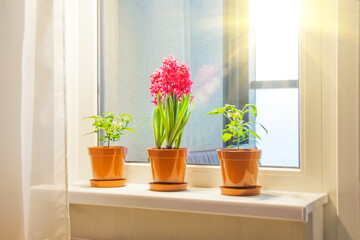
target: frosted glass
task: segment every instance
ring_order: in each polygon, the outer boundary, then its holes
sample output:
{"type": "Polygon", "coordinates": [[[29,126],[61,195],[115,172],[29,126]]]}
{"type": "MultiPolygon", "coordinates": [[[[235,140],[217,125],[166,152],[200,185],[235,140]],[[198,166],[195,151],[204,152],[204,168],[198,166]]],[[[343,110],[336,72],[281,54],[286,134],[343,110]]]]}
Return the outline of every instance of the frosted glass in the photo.
{"type": "MultiPolygon", "coordinates": [[[[219,0],[130,0],[103,0],[102,29],[102,78],[105,84],[105,93],[102,99],[106,111],[131,114],[134,119],[132,126],[136,132],[123,137],[117,144],[129,146],[127,161],[147,161],[147,148],[154,147],[152,120],[154,106],[151,102],[152,98],[149,93],[150,77],[154,70],[161,66],[163,57],[173,54],[180,62],[187,62],[190,68],[191,79],[194,83],[192,91],[196,98],[195,108],[183,134],[182,147],[191,147],[191,155],[188,160],[190,163],[219,164],[215,150],[223,147],[221,135],[224,124],[221,116],[205,117],[206,113],[217,107],[221,107],[229,96],[224,96],[223,82],[224,66],[228,66],[223,60],[224,53],[223,30],[223,1],[219,0]]],[[[255,4],[251,4],[250,12],[255,14],[254,22],[250,24],[249,32],[256,35],[256,42],[249,45],[257,49],[249,49],[250,56],[255,51],[255,69],[249,69],[249,75],[256,76],[256,80],[289,80],[298,79],[298,0],[277,0],[271,1],[257,0],[255,4]]],[[[259,147],[263,149],[261,166],[299,167],[299,152],[298,89],[257,89],[250,91],[249,103],[255,101],[259,111],[258,121],[267,127],[270,134],[266,135],[259,129],[255,130],[264,138],[259,147]]],[[[232,98],[237,99],[245,89],[239,89],[232,98]]]]}
{"type": "Polygon", "coordinates": [[[105,97],[105,110],[131,114],[134,120],[132,124],[136,134],[131,133],[120,140],[119,145],[125,145],[129,147],[127,161],[147,161],[147,148],[154,147],[152,120],[154,106],[149,92],[150,82],[150,76],[156,68],[161,67],[163,57],[173,54],[179,61],[188,63],[193,84],[192,92],[196,97],[196,105],[183,134],[182,147],[191,147],[192,152],[221,148],[223,144],[221,139],[222,117],[206,117],[206,113],[223,104],[222,61],[223,51],[222,36],[222,24],[212,24],[218,22],[222,23],[222,0],[210,1],[155,0],[150,1],[136,0],[122,0],[118,1],[104,1],[103,37],[104,55],[103,59],[104,63],[105,97]]]}
{"type": "Polygon", "coordinates": [[[257,121],[265,126],[269,132],[267,136],[261,128],[260,126],[256,128],[257,133],[263,138],[258,147],[262,149],[261,166],[299,167],[299,120],[298,97],[299,99],[298,89],[261,89],[256,91],[256,106],[257,104],[259,114],[257,118],[257,121]]]}

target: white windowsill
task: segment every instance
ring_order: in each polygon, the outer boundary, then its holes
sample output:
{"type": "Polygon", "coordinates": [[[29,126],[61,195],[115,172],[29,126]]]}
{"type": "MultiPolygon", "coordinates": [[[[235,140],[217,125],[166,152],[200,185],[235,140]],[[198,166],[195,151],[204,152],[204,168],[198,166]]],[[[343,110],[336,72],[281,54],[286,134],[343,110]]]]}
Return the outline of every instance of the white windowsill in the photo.
{"type": "Polygon", "coordinates": [[[328,198],[326,193],[310,193],[288,192],[263,190],[259,196],[246,197],[230,196],[220,195],[220,188],[198,188],[190,187],[187,191],[179,192],[159,192],[149,191],[149,184],[143,184],[127,183],[126,187],[118,188],[92,188],[87,180],[70,183],[69,190],[69,200],[71,204],[78,204],[136,208],[191,212],[227,215],[274,219],[293,221],[307,222],[309,214],[317,208],[322,206],[327,203],[328,198]]]}

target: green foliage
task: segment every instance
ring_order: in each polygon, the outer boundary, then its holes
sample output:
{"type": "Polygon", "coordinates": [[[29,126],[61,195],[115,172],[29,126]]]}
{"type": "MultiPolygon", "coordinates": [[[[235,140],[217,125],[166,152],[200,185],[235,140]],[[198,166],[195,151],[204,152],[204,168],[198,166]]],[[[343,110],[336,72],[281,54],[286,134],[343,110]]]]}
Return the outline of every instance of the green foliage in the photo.
{"type": "Polygon", "coordinates": [[[161,99],[161,94],[159,91],[158,98],[158,106],[156,106],[153,115],[153,124],[156,148],[160,149],[166,139],[166,148],[169,149],[175,148],[176,149],[180,148],[181,141],[182,137],[182,133],[191,113],[194,106],[194,101],[189,94],[184,98],[184,94],[179,102],[178,98],[174,95],[167,94],[165,100],[162,104],[161,99]]]}
{"type": "Polygon", "coordinates": [[[104,116],[99,115],[97,116],[93,116],[82,118],[87,119],[89,118],[94,119],[93,125],[95,129],[94,131],[88,133],[88,134],[99,133],[101,137],[99,137],[98,141],[101,141],[107,144],[108,148],[111,142],[118,141],[122,135],[124,135],[123,131],[129,131],[134,132],[134,130],[128,127],[129,124],[132,119],[131,115],[125,114],[118,115],[111,112],[106,112],[101,114],[104,116]]]}
{"type": "MultiPolygon", "coordinates": [[[[261,140],[260,136],[252,130],[252,124],[259,124],[265,131],[267,134],[267,131],[265,127],[255,121],[246,122],[243,120],[245,113],[252,113],[255,118],[257,115],[257,109],[255,105],[249,104],[245,105],[243,109],[241,110],[236,109],[236,106],[227,104],[226,103],[224,107],[215,109],[206,114],[209,115],[216,115],[220,114],[225,116],[230,122],[230,123],[226,125],[224,130],[221,131],[224,132],[222,138],[224,142],[226,142],[233,138],[232,142],[236,144],[238,149],[240,148],[240,143],[246,140],[251,139],[257,142],[256,139],[261,140]]],[[[232,147],[233,145],[227,146],[232,147]]]]}

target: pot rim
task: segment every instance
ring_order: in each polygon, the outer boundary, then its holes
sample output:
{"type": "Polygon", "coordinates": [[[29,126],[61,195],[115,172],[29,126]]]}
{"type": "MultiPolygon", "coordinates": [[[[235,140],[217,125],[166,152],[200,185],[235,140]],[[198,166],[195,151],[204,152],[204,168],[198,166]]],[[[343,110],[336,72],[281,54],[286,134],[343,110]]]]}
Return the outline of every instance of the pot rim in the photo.
{"type": "Polygon", "coordinates": [[[88,147],[88,151],[89,155],[93,156],[98,155],[127,155],[128,149],[126,146],[112,146],[108,147],[104,146],[95,146],[91,147],[88,147]]]}
{"type": "Polygon", "coordinates": [[[174,157],[178,158],[185,157],[187,158],[189,156],[190,152],[190,148],[171,149],[161,148],[163,149],[152,148],[148,148],[147,150],[149,158],[165,158],[174,157]]]}
{"type": "Polygon", "coordinates": [[[218,149],[215,151],[220,152],[228,152],[239,153],[243,153],[247,152],[245,153],[256,152],[260,152],[263,150],[259,149],[218,149]]]}
{"type": "Polygon", "coordinates": [[[157,150],[161,151],[159,150],[164,151],[171,151],[178,150],[176,151],[183,150],[190,150],[190,148],[186,148],[172,149],[163,148],[159,149],[154,147],[152,148],[146,148],[149,150],[157,150]]]}
{"type": "Polygon", "coordinates": [[[91,146],[93,147],[88,147],[88,149],[114,149],[127,148],[127,146],[108,146],[110,147],[104,146],[91,146]]]}

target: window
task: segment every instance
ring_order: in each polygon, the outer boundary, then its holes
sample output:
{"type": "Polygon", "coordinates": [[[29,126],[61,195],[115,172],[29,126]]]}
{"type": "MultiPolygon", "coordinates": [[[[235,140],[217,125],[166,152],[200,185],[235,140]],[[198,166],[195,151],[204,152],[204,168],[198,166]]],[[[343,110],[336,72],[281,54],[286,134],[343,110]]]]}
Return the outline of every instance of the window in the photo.
{"type": "MultiPolygon", "coordinates": [[[[260,167],[259,182],[265,189],[292,191],[322,191],[323,184],[323,167],[333,155],[327,151],[334,148],[327,143],[333,137],[332,133],[322,128],[336,121],[329,112],[335,111],[333,102],[337,99],[333,92],[329,92],[329,84],[335,81],[329,79],[328,72],[336,69],[336,62],[332,56],[336,56],[336,45],[322,42],[327,33],[323,29],[324,25],[333,23],[324,19],[321,14],[322,10],[321,2],[310,0],[299,0],[300,5],[299,42],[299,65],[298,69],[300,78],[298,82],[299,106],[299,150],[301,159],[299,168],[260,167]]],[[[105,7],[96,5],[102,2],[107,5],[113,15],[107,15],[108,24],[120,24],[117,15],[118,1],[108,1],[69,1],[74,5],[79,6],[72,13],[74,17],[69,19],[68,35],[73,37],[67,44],[67,48],[72,57],[68,64],[73,67],[68,76],[68,88],[67,93],[70,97],[68,103],[71,119],[69,127],[69,159],[70,180],[85,180],[91,178],[91,168],[87,148],[96,144],[96,135],[90,135],[83,137],[83,135],[92,130],[91,123],[80,119],[86,116],[93,115],[100,111],[101,107],[98,103],[98,92],[105,92],[103,87],[98,88],[98,78],[106,74],[102,66],[105,62],[98,62],[99,49],[102,53],[104,49],[97,47],[105,45],[108,52],[117,51],[115,41],[104,44],[105,39],[98,34],[98,17],[105,7]]],[[[207,165],[188,165],[186,174],[190,186],[217,187],[221,184],[220,166],[207,165]]],[[[151,170],[148,162],[146,164],[146,147],[153,147],[152,130],[150,130],[151,142],[136,150],[130,145],[132,154],[137,151],[142,153],[145,159],[137,159],[133,157],[127,160],[142,160],[144,163],[126,163],[126,170],[128,182],[143,183],[151,180],[151,170]]],[[[226,14],[225,9],[229,9],[234,11],[233,15],[249,17],[239,13],[250,8],[245,1],[233,0],[227,0],[226,3],[237,2],[237,8],[222,8],[222,12],[226,14]]],[[[255,47],[246,60],[250,63],[249,69],[255,70],[255,47]]],[[[255,71],[248,71],[254,74],[248,78],[249,92],[250,97],[254,89],[249,81],[255,82],[255,71]]],[[[149,75],[143,81],[144,97],[148,96],[149,75]]],[[[117,102],[123,101],[127,104],[131,104],[131,99],[123,97],[116,93],[117,102]]],[[[213,151],[209,151],[197,158],[204,162],[213,151]]],[[[120,142],[129,146],[127,140],[134,138],[134,134],[120,142]]],[[[155,62],[153,67],[149,69],[150,73],[161,64],[155,62]]],[[[107,79],[114,78],[118,75],[108,72],[107,79]]],[[[108,31],[116,37],[116,27],[108,31]]],[[[204,118],[208,124],[210,119],[219,120],[222,125],[222,120],[213,118],[204,118]]],[[[254,42],[251,32],[247,38],[254,42]]],[[[250,22],[239,21],[251,27],[250,22]]],[[[151,125],[151,117],[145,121],[151,125]]],[[[168,53],[161,54],[160,59],[168,53]]],[[[243,70],[233,74],[244,73],[243,70]]],[[[127,110],[120,108],[121,113],[127,110]]],[[[100,31],[104,31],[104,27],[100,27],[100,31]]],[[[140,54],[135,49],[134,54],[140,54]]],[[[113,53],[113,58],[119,58],[113,53]]],[[[153,106],[149,104],[152,113],[153,106]]],[[[298,90],[293,87],[289,90],[298,90]]],[[[284,80],[296,80],[294,79],[280,79],[284,80]]],[[[103,21],[101,25],[107,25],[103,21]]],[[[145,60],[149,63],[153,60],[145,60]]],[[[134,67],[135,71],[141,71],[134,67]]],[[[292,85],[295,81],[289,81],[292,85]]],[[[270,91],[278,89],[266,89],[270,91]]],[[[264,144],[260,146],[264,148],[264,144]]]]}
{"type": "Polygon", "coordinates": [[[150,77],[154,70],[160,66],[163,57],[173,53],[180,62],[187,62],[190,67],[196,101],[195,108],[184,132],[182,146],[191,147],[192,151],[187,163],[204,164],[219,164],[215,149],[226,147],[221,138],[223,126],[227,123],[219,116],[205,117],[207,112],[226,103],[236,105],[241,108],[248,103],[256,104],[259,110],[257,121],[266,126],[271,134],[267,135],[260,129],[255,129],[263,138],[260,146],[263,150],[261,166],[299,167],[298,66],[298,25],[299,13],[298,0],[289,1],[279,0],[269,2],[264,0],[250,1],[215,1],[193,0],[174,1],[162,0],[140,1],[111,0],[113,1],[101,1],[99,18],[100,85],[99,112],[110,111],[131,113],[134,118],[133,127],[136,133],[122,139],[130,149],[126,160],[134,162],[147,160],[146,148],[154,145],[152,122],[153,107],[149,93],[150,77]],[[283,152],[279,158],[278,151],[283,152]]]}

